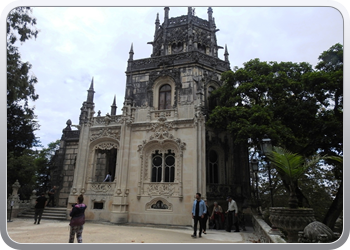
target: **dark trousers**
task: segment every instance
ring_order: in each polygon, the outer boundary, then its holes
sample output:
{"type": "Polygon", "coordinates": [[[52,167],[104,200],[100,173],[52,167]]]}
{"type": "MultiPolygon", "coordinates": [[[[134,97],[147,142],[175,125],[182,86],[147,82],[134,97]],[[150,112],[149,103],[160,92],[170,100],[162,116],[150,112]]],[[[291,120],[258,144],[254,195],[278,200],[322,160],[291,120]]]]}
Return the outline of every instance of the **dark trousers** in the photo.
{"type": "Polygon", "coordinates": [[[205,214],[203,219],[202,220],[202,226],[204,233],[206,230],[206,226],[208,218],[208,216],[209,215],[205,214]]]}
{"type": "Polygon", "coordinates": [[[192,234],[196,235],[197,231],[197,225],[199,221],[199,227],[200,225],[199,231],[199,235],[200,237],[203,229],[203,224],[201,216],[195,216],[193,217],[194,221],[194,233],[192,234]]]}
{"type": "Polygon", "coordinates": [[[35,214],[34,219],[36,223],[38,220],[38,224],[40,222],[43,212],[44,208],[35,208],[35,214]]]}
{"type": "Polygon", "coordinates": [[[239,231],[238,218],[236,218],[235,214],[235,210],[233,211],[229,211],[228,214],[228,224],[227,231],[229,231],[230,232],[232,228],[232,225],[235,225],[236,231],[239,231]]]}
{"type": "Polygon", "coordinates": [[[47,207],[52,200],[52,206],[55,206],[54,195],[49,195],[49,202],[48,200],[47,207]]]}

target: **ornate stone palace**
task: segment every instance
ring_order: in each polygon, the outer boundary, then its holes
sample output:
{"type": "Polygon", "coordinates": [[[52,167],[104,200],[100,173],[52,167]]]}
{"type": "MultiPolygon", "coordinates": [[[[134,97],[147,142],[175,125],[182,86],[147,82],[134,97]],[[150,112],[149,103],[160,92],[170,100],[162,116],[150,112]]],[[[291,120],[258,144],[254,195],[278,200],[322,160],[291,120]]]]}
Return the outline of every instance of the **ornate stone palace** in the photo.
{"type": "Polygon", "coordinates": [[[193,9],[189,6],[187,15],[169,18],[169,7],[164,7],[164,22],[160,24],[158,13],[156,18],[154,40],[150,43],[153,47],[151,57],[144,59],[135,59],[132,45],[127,63],[125,97],[120,116],[116,114],[115,98],[110,113],[102,117],[100,112],[95,112],[93,80],[88,92],[86,101],[82,103],[79,125],[73,125],[69,119],[61,139],[60,148],[54,157],[55,166],[52,173],[52,185],[58,185],[58,206],[66,206],[68,212],[79,194],[84,194],[87,206],[86,215],[87,220],[100,220],[121,223],[129,222],[182,225],[191,225],[191,210],[196,191],[200,192],[204,198],[208,199],[209,205],[218,200],[225,208],[227,195],[232,195],[240,207],[249,203],[250,191],[248,152],[246,147],[233,144],[232,138],[224,131],[215,131],[205,125],[210,106],[208,97],[213,90],[221,86],[220,77],[222,72],[230,70],[227,48],[218,46],[216,36],[217,29],[214,21],[212,8],[208,8],[208,19],[204,20],[194,15],[193,9]],[[219,48],[224,50],[224,61],[218,58],[219,48]],[[111,174],[112,182],[103,182],[107,173],[111,174]]]}

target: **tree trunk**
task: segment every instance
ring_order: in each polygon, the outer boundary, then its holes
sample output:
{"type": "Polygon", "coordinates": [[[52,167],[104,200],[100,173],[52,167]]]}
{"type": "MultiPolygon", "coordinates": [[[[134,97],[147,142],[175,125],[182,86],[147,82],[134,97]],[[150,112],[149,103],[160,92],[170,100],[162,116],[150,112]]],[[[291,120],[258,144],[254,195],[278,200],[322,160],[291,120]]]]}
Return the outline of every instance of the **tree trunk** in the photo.
{"type": "Polygon", "coordinates": [[[338,219],[340,215],[343,210],[343,181],[341,181],[341,183],[338,189],[338,192],[329,209],[323,221],[323,223],[333,230],[337,219],[338,219]]]}

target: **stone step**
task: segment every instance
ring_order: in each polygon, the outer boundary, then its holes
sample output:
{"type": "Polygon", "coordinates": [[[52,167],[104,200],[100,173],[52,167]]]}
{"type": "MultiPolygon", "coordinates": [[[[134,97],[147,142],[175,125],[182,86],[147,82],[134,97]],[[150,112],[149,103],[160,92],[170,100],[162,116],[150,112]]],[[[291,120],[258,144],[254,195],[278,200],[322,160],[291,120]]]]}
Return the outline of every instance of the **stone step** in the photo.
{"type": "MultiPolygon", "coordinates": [[[[66,208],[56,208],[49,207],[45,208],[42,215],[42,219],[48,219],[63,220],[67,220],[66,212],[66,208]]],[[[18,217],[30,218],[34,218],[35,213],[35,209],[33,208],[28,210],[27,210],[18,215],[18,217]]]]}

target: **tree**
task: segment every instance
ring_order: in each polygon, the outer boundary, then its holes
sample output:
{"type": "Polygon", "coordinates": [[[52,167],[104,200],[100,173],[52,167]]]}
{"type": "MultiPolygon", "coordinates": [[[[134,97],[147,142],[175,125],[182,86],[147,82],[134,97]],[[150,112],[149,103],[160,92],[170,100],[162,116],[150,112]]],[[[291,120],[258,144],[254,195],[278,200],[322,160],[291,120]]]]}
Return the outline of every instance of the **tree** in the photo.
{"type": "Polygon", "coordinates": [[[34,85],[37,81],[36,77],[30,74],[31,65],[27,62],[22,62],[18,48],[14,45],[19,41],[22,43],[31,38],[36,38],[38,31],[35,29],[36,19],[30,16],[31,9],[28,7],[18,7],[10,12],[7,18],[7,140],[8,152],[13,152],[14,155],[19,156],[27,149],[38,143],[38,140],[35,138],[34,131],[38,129],[38,123],[35,121],[34,108],[29,107],[28,101],[30,100],[34,101],[38,99],[38,95],[35,92],[34,85]]]}
{"type": "MultiPolygon", "coordinates": [[[[22,43],[31,38],[36,38],[38,32],[35,27],[36,19],[30,16],[31,8],[27,7],[19,7],[12,10],[7,17],[7,163],[7,183],[9,187],[18,179],[22,186],[21,188],[22,198],[28,198],[35,184],[35,177],[36,166],[35,162],[36,152],[30,149],[39,143],[34,133],[39,127],[34,114],[34,108],[29,106],[29,100],[34,101],[38,99],[38,95],[35,92],[34,85],[37,81],[36,77],[30,74],[31,65],[27,62],[22,62],[20,54],[16,46],[18,42],[22,43]]],[[[8,192],[12,189],[8,188],[8,192]]]]}
{"type": "Polygon", "coordinates": [[[282,177],[282,179],[285,185],[290,192],[290,198],[288,203],[290,208],[297,208],[299,204],[298,205],[298,200],[296,197],[296,193],[299,179],[303,176],[306,171],[312,166],[316,166],[320,162],[322,158],[318,155],[316,155],[307,159],[296,153],[293,153],[280,147],[275,147],[273,151],[269,154],[267,156],[271,162],[274,167],[276,167],[279,173],[282,177]]]}
{"type": "Polygon", "coordinates": [[[47,148],[43,148],[38,154],[35,160],[36,166],[37,166],[36,175],[37,176],[36,183],[37,184],[36,189],[40,192],[38,193],[43,192],[47,191],[47,190],[50,185],[51,176],[50,175],[51,168],[53,163],[52,160],[55,153],[59,148],[60,140],[57,140],[54,142],[49,143],[47,148]]]}
{"type": "MultiPolygon", "coordinates": [[[[295,152],[304,157],[309,157],[318,153],[331,156],[342,155],[343,149],[342,116],[343,110],[342,48],[341,44],[336,44],[327,51],[323,52],[319,58],[320,62],[314,70],[309,63],[275,62],[262,62],[257,58],[244,64],[244,68],[237,68],[233,71],[223,72],[222,77],[223,85],[211,93],[212,102],[216,102],[217,106],[209,111],[209,118],[206,124],[215,129],[229,131],[235,143],[246,142],[250,139],[250,147],[258,147],[259,143],[266,133],[271,138],[274,145],[282,147],[291,152],[295,152]]],[[[341,187],[342,168],[326,159],[325,164],[329,164],[333,176],[338,176],[338,180],[332,179],[336,186],[341,187]]],[[[303,195],[303,190],[297,185],[296,190],[299,202],[308,204],[307,195],[303,195]]],[[[273,186],[280,187],[281,182],[274,181],[273,186]]],[[[338,194],[342,195],[338,188],[338,194]]]]}

